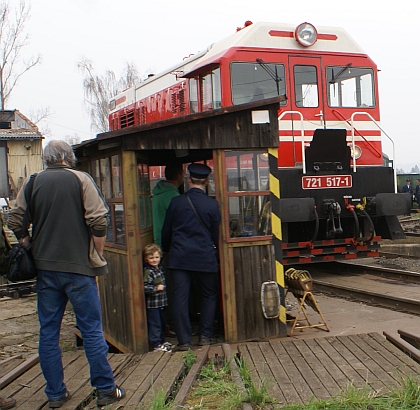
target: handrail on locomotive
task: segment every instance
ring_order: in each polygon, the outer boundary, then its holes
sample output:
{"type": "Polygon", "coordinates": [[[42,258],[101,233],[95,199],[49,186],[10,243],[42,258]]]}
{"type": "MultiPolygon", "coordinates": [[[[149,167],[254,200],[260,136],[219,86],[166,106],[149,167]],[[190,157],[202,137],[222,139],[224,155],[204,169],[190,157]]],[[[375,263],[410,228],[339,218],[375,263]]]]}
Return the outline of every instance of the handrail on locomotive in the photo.
{"type": "Polygon", "coordinates": [[[290,115],[296,114],[300,116],[301,132],[301,140],[302,158],[303,174],[306,174],[306,169],[305,152],[304,154],[305,149],[305,145],[304,126],[304,119],[303,114],[299,111],[284,111],[278,118],[279,123],[283,117],[288,114],[292,114],[290,115]]]}
{"type": "MultiPolygon", "coordinates": [[[[395,163],[395,142],[369,113],[362,111],[356,111],[351,116],[351,141],[352,152],[355,152],[355,136],[354,117],[357,115],[367,115],[370,119],[390,141],[392,145],[392,149],[393,153],[392,157],[395,163]]],[[[302,162],[303,174],[306,174],[305,148],[304,119],[303,114],[299,111],[283,111],[278,118],[279,123],[284,116],[296,114],[300,117],[301,142],[302,158],[302,162]]],[[[397,186],[396,169],[397,168],[393,167],[394,173],[394,178],[395,192],[397,192],[397,186]]],[[[355,158],[353,158],[353,172],[357,172],[357,162],[355,158]]]]}
{"type": "MultiPolygon", "coordinates": [[[[351,116],[351,122],[352,140],[352,144],[353,150],[355,145],[354,140],[354,117],[357,115],[364,115],[368,116],[371,120],[380,130],[390,141],[392,145],[393,155],[392,157],[395,163],[395,144],[391,137],[389,136],[377,122],[369,113],[365,112],[354,112],[351,116]]],[[[395,194],[397,191],[397,186],[396,167],[393,167],[395,194]]],[[[354,173],[355,171],[356,173],[356,160],[353,160],[354,173]]]]}

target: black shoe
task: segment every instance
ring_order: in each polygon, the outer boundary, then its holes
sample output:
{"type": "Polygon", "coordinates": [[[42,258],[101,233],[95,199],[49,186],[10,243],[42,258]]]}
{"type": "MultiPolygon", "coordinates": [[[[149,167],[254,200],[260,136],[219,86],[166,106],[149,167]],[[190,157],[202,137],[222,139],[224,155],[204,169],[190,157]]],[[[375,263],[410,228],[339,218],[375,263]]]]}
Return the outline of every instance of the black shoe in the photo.
{"type": "Polygon", "coordinates": [[[191,349],[192,349],[192,347],[190,343],[185,343],[187,344],[178,344],[174,350],[179,351],[187,351],[191,349]]]}
{"type": "Polygon", "coordinates": [[[120,387],[116,386],[114,390],[111,392],[107,393],[98,391],[97,403],[97,407],[100,407],[108,405],[120,400],[125,397],[126,393],[124,389],[120,387]]]}
{"type": "Polygon", "coordinates": [[[0,397],[0,410],[7,410],[13,408],[16,404],[16,400],[12,398],[4,398],[0,397]]]}
{"type": "Polygon", "coordinates": [[[70,400],[71,396],[71,394],[66,390],[65,394],[59,399],[57,400],[49,400],[48,404],[50,409],[53,408],[59,408],[63,406],[63,404],[69,400],[70,400]]]}
{"type": "Polygon", "coordinates": [[[200,336],[199,338],[198,345],[201,346],[205,346],[213,344],[217,343],[216,342],[215,340],[209,337],[205,336],[200,336]]]}

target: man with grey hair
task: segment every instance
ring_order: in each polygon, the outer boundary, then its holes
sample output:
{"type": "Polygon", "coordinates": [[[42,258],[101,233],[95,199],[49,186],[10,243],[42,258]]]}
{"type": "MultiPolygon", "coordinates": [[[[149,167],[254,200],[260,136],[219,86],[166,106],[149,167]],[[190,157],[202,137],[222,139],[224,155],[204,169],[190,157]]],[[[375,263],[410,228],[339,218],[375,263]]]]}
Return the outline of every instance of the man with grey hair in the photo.
{"type": "Polygon", "coordinates": [[[8,225],[15,233],[16,237],[25,244],[32,242],[32,251],[37,271],[38,314],[40,323],[39,354],[42,371],[47,382],[45,392],[49,400],[49,408],[58,408],[71,398],[64,382],[62,359],[59,344],[60,328],[67,301],[71,302],[76,316],[76,320],[84,341],[84,348],[90,367],[91,384],[96,388],[98,394],[97,401],[98,407],[105,406],[121,399],[126,395],[124,389],[115,385],[113,373],[107,359],[108,347],[103,335],[100,301],[95,277],[108,273],[107,263],[103,256],[108,214],[108,207],[93,180],[88,174],[73,169],[76,159],[70,145],[60,140],[52,140],[44,147],[43,158],[47,168],[35,177],[32,194],[27,203],[24,194],[26,183],[18,194],[15,207],[9,212],[8,225]],[[22,237],[26,227],[22,227],[23,214],[29,206],[32,224],[32,237],[22,237]]]}

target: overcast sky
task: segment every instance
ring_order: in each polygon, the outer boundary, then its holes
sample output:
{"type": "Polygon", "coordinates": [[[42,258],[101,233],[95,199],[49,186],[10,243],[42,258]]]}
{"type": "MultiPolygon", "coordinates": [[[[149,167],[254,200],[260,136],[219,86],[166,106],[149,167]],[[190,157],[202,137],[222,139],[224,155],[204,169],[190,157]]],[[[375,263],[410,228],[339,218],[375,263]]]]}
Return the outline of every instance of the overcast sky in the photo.
{"type": "MultiPolygon", "coordinates": [[[[247,20],[298,24],[306,21],[318,26],[335,26],[344,28],[376,63],[379,69],[379,95],[382,127],[395,142],[397,167],[409,172],[416,163],[420,166],[419,150],[417,143],[420,132],[417,121],[420,116],[418,83],[410,80],[420,65],[419,38],[420,0],[402,0],[395,2],[380,0],[317,0],[284,1],[280,0],[214,0],[208,1],[186,0],[118,0],[31,0],[32,12],[26,30],[30,37],[30,44],[21,52],[24,58],[39,54],[43,55],[43,63],[22,76],[7,109],[18,109],[25,115],[40,107],[50,107],[53,114],[48,121],[53,137],[59,139],[76,134],[83,140],[94,137],[83,101],[82,75],[77,68],[77,63],[84,58],[91,59],[99,75],[109,69],[120,75],[126,62],[134,63],[141,75],[152,71],[157,73],[174,65],[183,59],[230,35],[247,20]]],[[[392,158],[392,146],[386,143],[383,150],[392,158]]],[[[18,4],[19,0],[8,0],[11,5],[18,4]]]]}

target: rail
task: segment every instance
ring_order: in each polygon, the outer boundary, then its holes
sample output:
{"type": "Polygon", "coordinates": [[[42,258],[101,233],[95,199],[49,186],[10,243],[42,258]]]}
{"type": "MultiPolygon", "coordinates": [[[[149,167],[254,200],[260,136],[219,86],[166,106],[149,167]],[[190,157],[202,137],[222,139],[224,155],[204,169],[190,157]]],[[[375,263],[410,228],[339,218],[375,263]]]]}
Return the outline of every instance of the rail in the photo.
{"type": "Polygon", "coordinates": [[[31,280],[33,281],[29,281],[14,283],[0,284],[0,297],[7,297],[18,298],[29,294],[36,293],[36,280],[31,280]]]}
{"type": "Polygon", "coordinates": [[[301,112],[297,111],[285,111],[278,117],[278,121],[280,121],[285,115],[290,114],[292,115],[295,114],[299,115],[301,124],[301,142],[302,156],[302,160],[303,174],[306,174],[306,164],[304,152],[305,151],[304,144],[304,124],[303,119],[304,121],[303,115],[301,112]]]}
{"type": "MultiPolygon", "coordinates": [[[[393,165],[394,183],[394,189],[396,193],[397,191],[397,185],[396,168],[395,163],[396,165],[395,156],[395,144],[391,137],[388,135],[378,123],[369,113],[365,112],[354,112],[351,117],[351,121],[352,141],[352,146],[353,152],[355,152],[354,150],[355,146],[354,139],[354,117],[357,115],[365,115],[369,117],[370,119],[379,129],[388,139],[391,143],[392,145],[393,155],[394,167],[393,165]]],[[[354,159],[353,164],[353,172],[356,172],[356,162],[354,159]]]]}
{"type": "MultiPolygon", "coordinates": [[[[353,128],[356,132],[368,145],[372,150],[376,152],[377,157],[380,158],[382,157],[382,153],[375,148],[374,145],[369,142],[366,138],[357,128],[353,127],[353,128]]],[[[338,118],[339,118],[344,121],[351,127],[352,127],[351,123],[338,111],[336,110],[332,110],[333,114],[338,118]]]]}

